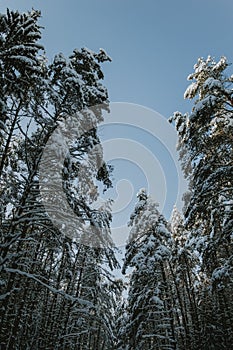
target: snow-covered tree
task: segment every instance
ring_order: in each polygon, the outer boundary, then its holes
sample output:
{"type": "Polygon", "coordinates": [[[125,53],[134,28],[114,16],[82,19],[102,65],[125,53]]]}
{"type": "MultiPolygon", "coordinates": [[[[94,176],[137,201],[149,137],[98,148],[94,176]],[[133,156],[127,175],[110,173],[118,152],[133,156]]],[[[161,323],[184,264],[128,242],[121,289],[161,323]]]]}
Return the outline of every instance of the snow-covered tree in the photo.
{"type": "Polygon", "coordinates": [[[168,275],[168,262],[171,252],[169,248],[171,237],[167,222],[157,209],[157,205],[147,194],[143,188],[138,194],[138,202],[132,215],[129,224],[131,228],[126,249],[125,261],[123,267],[123,273],[125,273],[127,268],[130,268],[130,281],[128,294],[127,315],[127,323],[125,327],[125,338],[126,340],[125,349],[175,349],[176,345],[173,312],[172,309],[172,299],[170,293],[170,283],[168,275]]]}
{"type": "MultiPolygon", "coordinates": [[[[233,207],[233,185],[232,181],[233,177],[233,141],[232,137],[233,125],[233,91],[232,84],[233,78],[227,74],[229,65],[224,56],[217,62],[209,56],[207,59],[200,58],[194,68],[194,72],[187,78],[193,81],[185,93],[185,98],[191,99],[196,98],[192,113],[183,115],[177,111],[171,119],[175,120],[179,138],[178,147],[184,173],[189,181],[189,192],[186,196],[185,211],[185,224],[190,233],[190,243],[200,253],[202,271],[205,275],[206,285],[213,292],[212,301],[216,303],[212,308],[217,316],[219,324],[214,323],[212,326],[215,331],[216,341],[224,348],[231,346],[233,331],[232,327],[233,321],[232,287],[233,283],[233,243],[232,239],[233,207]],[[220,325],[224,325],[224,331],[220,325]]],[[[211,345],[205,345],[205,349],[212,349],[211,345]]],[[[209,325],[206,329],[211,326],[211,319],[209,325]]]]}
{"type": "Polygon", "coordinates": [[[176,327],[178,342],[178,349],[198,349],[202,348],[199,335],[200,333],[200,327],[198,305],[199,299],[199,289],[200,285],[198,273],[200,268],[200,262],[197,253],[189,243],[189,237],[190,233],[185,229],[183,217],[176,207],[174,207],[171,218],[172,250],[171,258],[169,261],[169,267],[173,282],[174,308],[176,312],[176,327]]]}
{"type": "MultiPolygon", "coordinates": [[[[1,349],[91,349],[109,349],[113,343],[113,310],[117,285],[109,271],[117,266],[110,234],[111,213],[108,204],[98,211],[92,207],[93,201],[98,200],[98,188],[95,181],[102,181],[106,189],[110,186],[109,170],[103,159],[101,144],[96,131],[104,109],[108,109],[108,99],[107,92],[101,81],[103,77],[101,63],[110,59],[103,50],[97,54],[87,49],[77,50],[68,58],[60,54],[48,65],[43,48],[38,42],[41,37],[41,28],[38,23],[40,13],[34,10],[24,13],[8,10],[0,18],[0,139],[1,227],[1,256],[0,265],[1,271],[0,290],[1,324],[0,329],[1,349]],[[91,126],[78,138],[69,143],[70,155],[65,158],[63,173],[63,188],[69,204],[73,211],[80,219],[96,228],[93,233],[98,232],[98,239],[104,248],[87,247],[67,236],[67,232],[53,225],[41,201],[38,175],[40,162],[43,150],[54,130],[68,119],[70,115],[76,115],[78,126],[85,122],[84,114],[80,117],[79,111],[97,104],[100,106],[85,117],[91,119],[91,126]],[[84,180],[82,176],[82,168],[87,171],[84,180]],[[90,152],[96,148],[97,152],[90,152]]],[[[59,194],[55,193],[57,203],[59,203],[59,194]]]]}

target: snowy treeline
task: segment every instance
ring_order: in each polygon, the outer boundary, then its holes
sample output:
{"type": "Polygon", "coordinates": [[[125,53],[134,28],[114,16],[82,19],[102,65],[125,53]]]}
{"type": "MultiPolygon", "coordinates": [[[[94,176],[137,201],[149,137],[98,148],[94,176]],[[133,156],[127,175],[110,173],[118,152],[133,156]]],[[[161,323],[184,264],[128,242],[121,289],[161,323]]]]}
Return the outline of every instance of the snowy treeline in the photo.
{"type": "MultiPolygon", "coordinates": [[[[108,94],[101,81],[104,77],[100,64],[110,59],[102,49],[98,54],[87,49],[75,50],[68,58],[59,53],[49,65],[41,43],[41,29],[38,23],[40,16],[38,11],[23,13],[8,11],[0,16],[0,189],[1,250],[0,263],[0,348],[9,350],[16,349],[25,350],[29,349],[130,350],[194,350],[231,349],[233,341],[233,256],[232,252],[233,194],[232,128],[233,104],[232,76],[228,77],[228,62],[223,56],[217,63],[210,57],[198,60],[189,78],[192,82],[185,94],[185,98],[196,98],[191,115],[175,112],[170,122],[175,122],[178,135],[178,148],[184,173],[189,182],[189,190],[184,196],[185,204],[182,214],[175,207],[170,223],[161,215],[157,205],[143,189],[138,192],[138,202],[129,220],[130,232],[122,272],[128,274],[125,280],[128,288],[127,299],[123,297],[124,282],[116,279],[110,271],[119,266],[115,255],[116,251],[111,238],[111,211],[108,204],[97,211],[92,205],[99,197],[99,187],[95,183],[101,183],[104,190],[111,187],[111,169],[104,163],[101,144],[97,134],[97,128],[102,119],[103,109],[108,110],[108,94]],[[63,125],[68,117],[77,113],[78,125],[86,131],[70,144],[70,154],[66,156],[63,169],[63,189],[70,206],[82,223],[91,225],[96,228],[98,245],[87,246],[55,226],[48,215],[41,200],[39,184],[39,165],[46,143],[57,127],[63,125]],[[91,121],[92,128],[85,129],[85,120],[76,112],[96,105],[100,106],[87,116],[91,121]],[[98,151],[89,159],[89,153],[97,146],[98,151]]],[[[56,213],[59,213],[59,193],[53,191],[56,213]]]]}
{"type": "MultiPolygon", "coordinates": [[[[36,11],[21,14],[17,12],[7,11],[0,19],[0,112],[1,120],[0,124],[1,228],[1,281],[1,314],[0,337],[0,349],[111,349],[113,342],[114,310],[120,287],[109,271],[118,266],[114,253],[110,235],[110,224],[111,214],[108,209],[96,212],[91,205],[98,196],[96,178],[103,183],[103,188],[111,186],[108,166],[100,161],[102,156],[101,147],[96,130],[98,124],[102,119],[102,108],[108,109],[108,100],[107,91],[101,83],[103,76],[100,64],[109,59],[102,49],[98,54],[85,49],[75,50],[68,59],[59,53],[51,64],[47,63],[43,47],[39,43],[41,36],[41,29],[38,24],[40,13],[36,11]],[[84,133],[70,145],[71,152],[64,162],[63,187],[70,205],[81,221],[101,228],[103,235],[99,239],[104,248],[93,248],[78,244],[77,240],[70,238],[54,226],[42,205],[39,188],[38,169],[41,156],[47,141],[58,125],[71,115],[80,110],[98,104],[103,104],[91,114],[92,128],[83,127],[84,133]],[[98,144],[98,165],[93,160],[86,177],[80,176],[79,170],[90,152],[98,144]]],[[[53,192],[57,206],[54,210],[59,211],[59,193],[53,192]]]]}
{"type": "Polygon", "coordinates": [[[224,56],[217,63],[209,56],[207,60],[199,59],[188,79],[193,81],[185,93],[185,98],[196,98],[192,113],[183,115],[177,111],[169,121],[175,121],[178,137],[178,148],[184,173],[189,183],[189,190],[184,196],[185,203],[182,216],[175,207],[170,224],[158,212],[157,206],[144,191],[139,192],[137,204],[130,220],[131,229],[123,270],[131,267],[128,300],[120,306],[118,337],[118,349],[158,349],[206,350],[215,349],[231,349],[233,341],[233,177],[233,76],[227,77],[228,62],[224,56]]]}

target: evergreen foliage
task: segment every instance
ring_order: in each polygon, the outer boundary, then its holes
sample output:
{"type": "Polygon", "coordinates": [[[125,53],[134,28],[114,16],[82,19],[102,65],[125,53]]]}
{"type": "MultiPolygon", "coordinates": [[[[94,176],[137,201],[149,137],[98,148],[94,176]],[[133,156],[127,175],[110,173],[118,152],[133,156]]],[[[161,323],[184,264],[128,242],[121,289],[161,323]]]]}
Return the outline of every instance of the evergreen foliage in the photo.
{"type": "MultiPolygon", "coordinates": [[[[110,59],[102,49],[98,54],[87,49],[76,50],[67,58],[60,52],[49,65],[43,47],[39,42],[42,28],[38,24],[41,12],[32,10],[26,13],[7,10],[6,14],[0,14],[0,278],[0,349],[87,350],[216,350],[231,349],[233,341],[233,182],[233,137],[233,76],[228,76],[229,64],[224,56],[217,63],[213,58],[199,59],[188,79],[192,82],[185,92],[184,98],[195,99],[191,114],[174,113],[170,120],[175,122],[178,135],[178,149],[183,170],[189,184],[189,190],[184,196],[183,215],[175,206],[169,223],[159,211],[157,205],[143,188],[137,195],[138,201],[129,220],[130,231],[122,271],[126,275],[124,282],[115,278],[112,271],[119,267],[110,231],[111,215],[110,201],[97,210],[92,206],[99,196],[98,181],[105,191],[112,185],[110,176],[112,169],[104,162],[102,148],[96,128],[103,119],[103,111],[108,111],[108,93],[102,82],[104,77],[101,66],[110,59]],[[62,150],[56,146],[48,158],[43,158],[43,152],[49,140],[62,142],[60,136],[66,138],[67,126],[72,137],[66,139],[70,153],[64,157],[62,168],[62,187],[66,201],[81,224],[76,228],[71,221],[66,227],[55,225],[42,203],[39,173],[41,161],[49,168],[58,169],[55,156],[62,150]],[[92,228],[81,243],[79,234],[87,224],[92,228]],[[83,244],[88,240],[96,242],[92,246],[83,244]],[[76,117],[75,126],[70,116],[76,117]]],[[[55,177],[49,174],[46,196],[50,201],[50,207],[64,223],[63,198],[57,189],[55,177]]]]}
{"type": "Polygon", "coordinates": [[[0,16],[0,140],[1,222],[1,258],[0,262],[1,274],[0,286],[1,290],[1,316],[0,337],[1,349],[111,349],[114,341],[114,312],[119,283],[115,281],[110,271],[118,265],[110,235],[111,212],[107,205],[98,212],[92,208],[92,202],[98,198],[96,179],[103,182],[106,188],[111,186],[108,168],[102,159],[102,149],[96,130],[98,124],[102,119],[102,110],[108,108],[108,100],[107,91],[100,81],[104,78],[100,64],[109,59],[102,49],[98,54],[86,49],[75,50],[69,59],[60,54],[55,57],[52,64],[48,64],[42,46],[37,42],[41,37],[41,29],[38,23],[40,16],[38,11],[23,13],[9,10],[0,16]],[[43,150],[53,131],[71,115],[95,104],[102,105],[91,115],[92,127],[78,139],[69,144],[71,155],[66,157],[64,165],[64,190],[71,207],[80,219],[99,228],[99,232],[103,233],[102,241],[104,249],[85,246],[54,226],[42,205],[39,188],[39,165],[43,150]],[[85,158],[96,145],[98,146],[98,164],[93,158],[86,177],[82,179],[81,166],[85,167],[85,158]]]}

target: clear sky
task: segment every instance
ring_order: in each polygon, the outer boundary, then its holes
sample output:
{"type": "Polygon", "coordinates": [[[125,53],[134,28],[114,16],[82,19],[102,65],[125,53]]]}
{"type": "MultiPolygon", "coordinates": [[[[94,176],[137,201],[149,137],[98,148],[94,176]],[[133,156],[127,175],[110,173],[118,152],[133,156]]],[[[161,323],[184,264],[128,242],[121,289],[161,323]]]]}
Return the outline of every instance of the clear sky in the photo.
{"type": "Polygon", "coordinates": [[[40,9],[43,17],[41,23],[45,28],[43,35],[43,42],[46,48],[47,54],[51,57],[56,53],[61,51],[68,55],[74,48],[87,47],[93,50],[104,48],[113,59],[112,64],[104,64],[105,82],[109,91],[111,101],[124,101],[138,103],[154,109],[160,113],[168,117],[176,110],[186,111],[190,106],[183,101],[183,94],[187,84],[186,78],[199,56],[205,57],[209,54],[217,58],[222,55],[226,55],[229,61],[233,61],[233,33],[232,29],[233,15],[233,0],[87,0],[0,0],[0,10],[5,11],[6,7],[22,10],[26,10],[31,8],[40,9]]]}
{"type": "MultiPolygon", "coordinates": [[[[205,57],[209,54],[217,59],[224,54],[233,63],[233,0],[83,0],[0,0],[0,12],[5,12],[6,8],[22,10],[39,9],[42,13],[41,25],[45,27],[42,41],[50,58],[60,51],[69,56],[74,48],[87,47],[97,52],[99,48],[105,49],[112,59],[111,63],[104,64],[105,84],[108,88],[110,100],[114,102],[130,102],[148,107],[158,112],[167,118],[177,110],[185,112],[190,110],[191,104],[183,100],[183,95],[188,83],[186,78],[191,72],[198,57],[205,57]]],[[[117,167],[114,177],[118,180],[127,178],[126,172],[130,173],[130,161],[125,165],[126,160],[115,160],[117,167]]],[[[146,143],[149,139],[148,134],[140,141],[150,152],[162,154],[157,145],[152,151],[146,143]]],[[[170,200],[165,213],[168,217],[173,205],[173,196],[170,200]]],[[[131,164],[131,173],[142,175],[140,171],[134,170],[135,164],[131,164]]],[[[160,164],[167,176],[169,172],[161,159],[160,164]]],[[[132,194],[130,185],[127,191],[124,187],[122,192],[132,194]]],[[[110,137],[117,132],[117,128],[109,133],[110,137]]],[[[119,129],[118,137],[121,137],[123,131],[119,129]]],[[[171,181],[167,180],[171,186],[171,181]]]]}

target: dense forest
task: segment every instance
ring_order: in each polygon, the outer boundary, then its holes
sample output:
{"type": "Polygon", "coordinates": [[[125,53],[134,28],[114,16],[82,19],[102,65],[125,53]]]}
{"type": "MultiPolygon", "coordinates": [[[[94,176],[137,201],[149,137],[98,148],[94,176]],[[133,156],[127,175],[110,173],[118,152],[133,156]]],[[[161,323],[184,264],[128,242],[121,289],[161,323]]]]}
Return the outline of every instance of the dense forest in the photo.
{"type": "MultiPolygon", "coordinates": [[[[60,53],[49,64],[41,41],[40,12],[34,10],[24,13],[7,10],[6,14],[0,14],[0,221],[1,230],[0,247],[0,349],[86,350],[231,350],[233,342],[233,144],[233,77],[228,74],[230,65],[224,56],[216,62],[212,57],[200,58],[188,78],[191,82],[185,93],[185,98],[194,100],[190,114],[175,113],[169,120],[177,130],[179,155],[183,171],[189,185],[188,191],[184,194],[184,207],[181,214],[175,206],[170,222],[159,212],[158,205],[144,189],[139,190],[135,207],[129,219],[130,230],[121,274],[128,275],[121,279],[115,277],[114,269],[118,268],[117,251],[111,237],[111,208],[108,202],[97,210],[92,205],[100,195],[100,187],[105,191],[112,186],[111,175],[114,170],[104,162],[102,146],[97,131],[109,103],[107,90],[102,83],[103,77],[102,64],[111,60],[103,49],[97,53],[87,49],[75,49],[68,58],[60,53]],[[80,227],[56,225],[45,208],[41,195],[39,169],[44,149],[57,127],[65,124],[70,116],[75,116],[77,123],[75,127],[84,131],[68,142],[69,150],[62,165],[62,187],[70,207],[79,220],[80,227]],[[83,242],[82,227],[92,227],[85,231],[83,242]]],[[[51,177],[44,196],[50,199],[50,210],[62,218],[62,197],[51,177]]]]}

